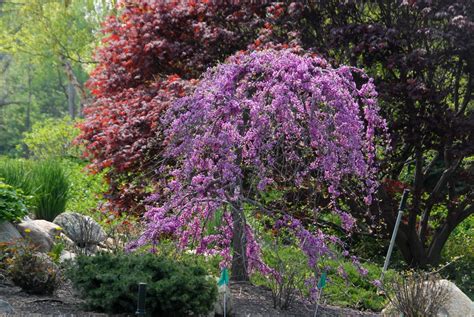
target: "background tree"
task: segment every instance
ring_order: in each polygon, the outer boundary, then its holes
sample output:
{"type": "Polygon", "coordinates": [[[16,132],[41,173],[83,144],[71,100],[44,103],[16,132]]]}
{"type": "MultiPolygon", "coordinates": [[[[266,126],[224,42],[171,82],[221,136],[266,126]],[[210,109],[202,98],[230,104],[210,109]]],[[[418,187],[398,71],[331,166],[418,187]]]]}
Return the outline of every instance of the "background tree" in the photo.
{"type": "MultiPolygon", "coordinates": [[[[373,77],[380,96],[383,115],[388,118],[393,150],[389,153],[383,173],[385,184],[378,193],[379,198],[372,211],[372,216],[388,224],[384,232],[391,232],[396,216],[396,205],[401,189],[406,186],[412,188],[412,198],[400,229],[397,244],[408,265],[421,266],[439,263],[442,249],[453,229],[474,212],[473,199],[474,178],[472,171],[473,140],[471,135],[474,130],[472,92],[473,88],[474,58],[472,51],[474,47],[474,5],[472,1],[453,0],[421,1],[387,1],[311,2],[305,6],[289,3],[288,10],[295,5],[301,18],[301,25],[279,24],[274,29],[295,27],[300,35],[300,41],[304,47],[315,49],[327,56],[336,64],[347,63],[364,68],[373,77]]],[[[364,218],[365,210],[361,209],[360,215],[364,218]]]]}
{"type": "Polygon", "coordinates": [[[26,1],[4,2],[0,4],[0,69],[2,73],[0,85],[1,137],[7,138],[1,142],[2,148],[1,153],[15,153],[14,143],[18,144],[23,132],[29,131],[34,122],[44,117],[63,117],[66,113],[73,117],[79,114],[86,95],[83,85],[88,76],[87,69],[93,62],[90,56],[97,39],[95,32],[104,16],[111,9],[109,1],[95,0],[73,1],[56,1],[26,1]]]}

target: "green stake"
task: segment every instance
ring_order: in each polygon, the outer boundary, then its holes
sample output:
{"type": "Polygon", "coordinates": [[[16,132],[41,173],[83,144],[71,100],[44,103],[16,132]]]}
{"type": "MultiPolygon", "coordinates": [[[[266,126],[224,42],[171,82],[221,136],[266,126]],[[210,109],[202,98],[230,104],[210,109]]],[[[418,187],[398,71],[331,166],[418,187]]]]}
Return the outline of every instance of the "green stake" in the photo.
{"type": "MultiPolygon", "coordinates": [[[[218,286],[227,285],[225,286],[229,285],[229,276],[227,268],[223,268],[222,272],[221,270],[221,275],[219,280],[218,282],[218,286]]],[[[223,311],[224,317],[226,317],[226,289],[224,289],[224,296],[223,311]]]]}
{"type": "Polygon", "coordinates": [[[323,272],[317,286],[318,290],[319,290],[318,297],[314,314],[314,317],[316,317],[319,306],[319,304],[323,289],[324,288],[326,284],[327,272],[323,272]]]}

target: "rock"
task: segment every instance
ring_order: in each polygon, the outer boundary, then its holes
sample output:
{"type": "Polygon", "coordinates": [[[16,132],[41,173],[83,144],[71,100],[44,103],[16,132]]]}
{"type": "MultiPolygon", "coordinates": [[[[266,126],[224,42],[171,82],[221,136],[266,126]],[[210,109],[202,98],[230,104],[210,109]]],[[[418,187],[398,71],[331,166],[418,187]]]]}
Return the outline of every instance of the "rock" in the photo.
{"type": "Polygon", "coordinates": [[[77,256],[76,254],[68,251],[64,250],[61,254],[59,261],[61,263],[68,261],[73,261],[77,256]]]}
{"type": "Polygon", "coordinates": [[[28,221],[24,221],[17,225],[17,228],[22,235],[26,238],[30,240],[32,244],[36,246],[38,251],[45,253],[50,252],[54,244],[55,237],[61,235],[61,228],[57,225],[53,223],[49,222],[45,220],[30,220],[28,221]]]}
{"type": "Polygon", "coordinates": [[[13,314],[14,312],[13,308],[12,307],[9,303],[5,301],[0,299],[0,314],[13,314]]]}
{"type": "Polygon", "coordinates": [[[232,315],[233,307],[233,300],[232,295],[230,289],[228,285],[221,285],[223,286],[218,286],[218,294],[217,299],[214,305],[214,315],[217,316],[224,316],[224,294],[226,299],[225,308],[227,317],[232,315]]]}
{"type": "Polygon", "coordinates": [[[77,213],[73,213],[67,212],[59,215],[55,218],[53,222],[62,228],[64,233],[80,247],[85,247],[93,245],[97,245],[106,239],[106,235],[104,231],[101,226],[90,217],[82,215],[77,213]]]}
{"type": "Polygon", "coordinates": [[[117,244],[115,240],[114,239],[109,237],[99,245],[99,247],[107,249],[112,250],[117,248],[117,244]]]}
{"type": "Polygon", "coordinates": [[[442,279],[444,280],[437,281],[444,287],[448,289],[450,298],[445,306],[444,305],[445,314],[438,314],[438,316],[461,317],[470,316],[474,316],[473,303],[468,296],[461,291],[456,285],[448,280],[442,279]]]}
{"type": "MultiPolygon", "coordinates": [[[[455,284],[447,280],[443,279],[436,282],[436,283],[441,285],[447,289],[449,293],[449,297],[447,302],[441,309],[438,313],[436,317],[459,317],[474,316],[474,304],[467,295],[462,292],[455,284]]],[[[388,317],[395,316],[400,316],[400,313],[395,310],[393,306],[390,303],[382,312],[382,316],[388,317]]]]}
{"type": "Polygon", "coordinates": [[[66,235],[62,232],[60,234],[60,241],[63,243],[66,250],[73,251],[77,248],[75,243],[66,235]]]}
{"type": "Polygon", "coordinates": [[[14,225],[9,222],[5,221],[1,222],[0,223],[0,242],[4,242],[2,243],[9,242],[14,242],[14,241],[22,238],[21,234],[17,230],[14,225]]]}

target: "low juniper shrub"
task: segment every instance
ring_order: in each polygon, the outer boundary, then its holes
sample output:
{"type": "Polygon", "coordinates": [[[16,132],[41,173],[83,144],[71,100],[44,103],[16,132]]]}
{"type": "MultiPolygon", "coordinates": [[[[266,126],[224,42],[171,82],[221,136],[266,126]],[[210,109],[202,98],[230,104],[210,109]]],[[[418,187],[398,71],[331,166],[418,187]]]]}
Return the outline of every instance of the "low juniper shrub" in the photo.
{"type": "Polygon", "coordinates": [[[66,273],[85,301],[87,308],[108,313],[134,313],[137,306],[137,300],[138,282],[147,282],[146,310],[152,316],[180,316],[206,314],[212,309],[217,293],[217,289],[214,279],[208,278],[205,270],[201,267],[191,266],[151,254],[110,254],[99,254],[93,257],[79,256],[76,262],[70,266],[66,273]]]}

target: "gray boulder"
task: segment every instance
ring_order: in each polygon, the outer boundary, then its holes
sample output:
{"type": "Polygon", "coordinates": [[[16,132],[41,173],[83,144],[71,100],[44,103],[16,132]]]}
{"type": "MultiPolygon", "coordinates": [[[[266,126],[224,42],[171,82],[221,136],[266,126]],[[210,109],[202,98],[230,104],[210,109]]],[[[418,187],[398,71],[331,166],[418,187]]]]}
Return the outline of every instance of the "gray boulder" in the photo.
{"type": "Polygon", "coordinates": [[[13,314],[14,312],[13,308],[12,307],[9,303],[5,301],[0,299],[0,314],[13,314]]]}
{"type": "Polygon", "coordinates": [[[79,247],[83,248],[97,245],[106,239],[106,235],[101,226],[90,217],[76,213],[69,212],[58,215],[53,222],[62,228],[62,231],[79,247]]]}
{"type": "Polygon", "coordinates": [[[27,220],[17,225],[17,228],[20,233],[34,245],[36,246],[38,251],[45,253],[50,252],[53,246],[56,236],[60,236],[61,232],[61,228],[57,225],[53,223],[49,222],[45,220],[27,220]]]}
{"type": "Polygon", "coordinates": [[[17,230],[14,225],[9,222],[5,221],[1,222],[0,223],[0,242],[6,243],[10,242],[14,242],[14,241],[22,238],[21,234],[17,230]]]}
{"type": "Polygon", "coordinates": [[[77,255],[75,253],[65,250],[61,253],[61,255],[59,261],[61,263],[68,261],[74,261],[77,255]]]}
{"type": "Polygon", "coordinates": [[[449,300],[443,308],[444,312],[440,312],[437,316],[461,317],[470,316],[474,316],[473,303],[468,296],[461,291],[455,284],[446,279],[442,279],[437,282],[447,289],[449,293],[449,300]]]}

